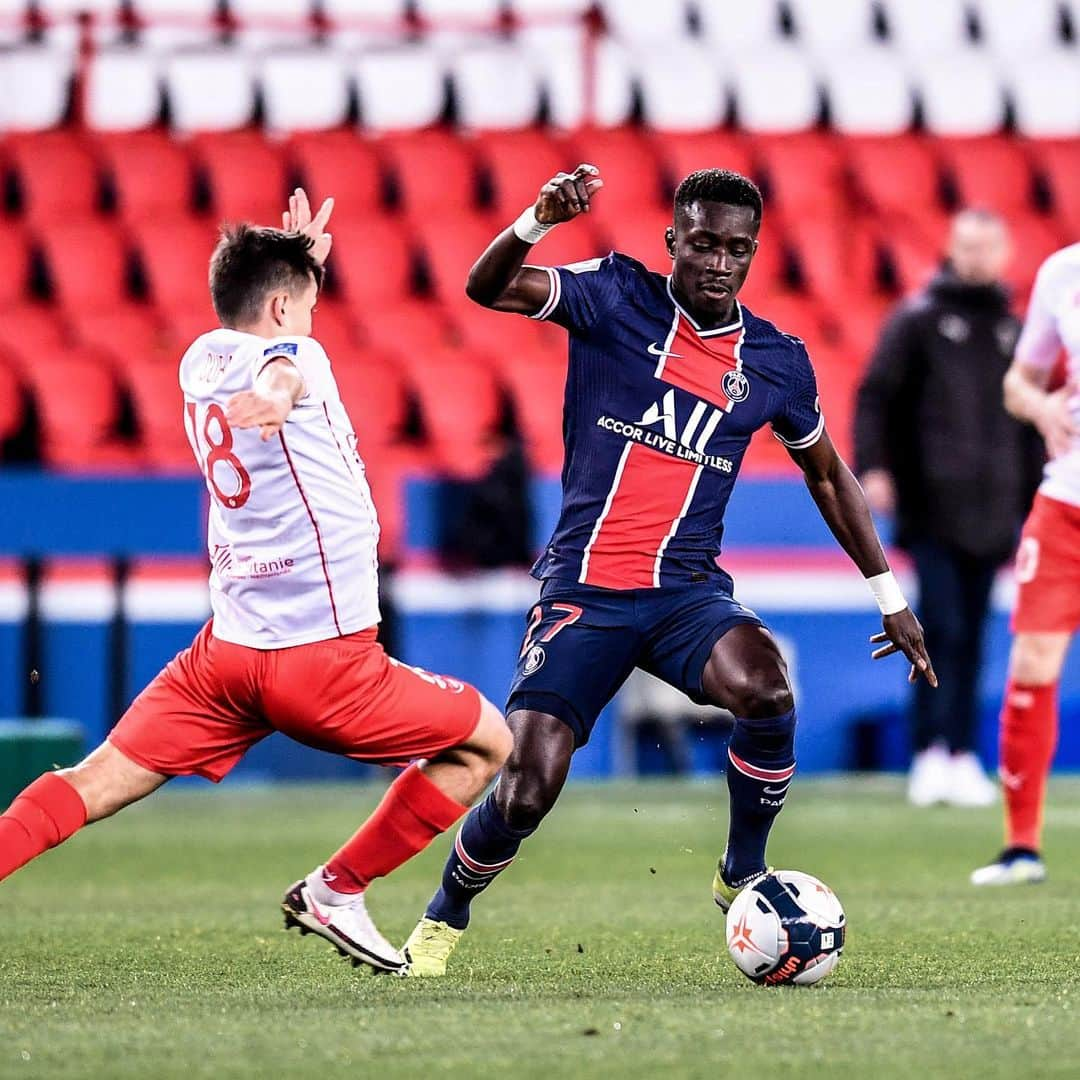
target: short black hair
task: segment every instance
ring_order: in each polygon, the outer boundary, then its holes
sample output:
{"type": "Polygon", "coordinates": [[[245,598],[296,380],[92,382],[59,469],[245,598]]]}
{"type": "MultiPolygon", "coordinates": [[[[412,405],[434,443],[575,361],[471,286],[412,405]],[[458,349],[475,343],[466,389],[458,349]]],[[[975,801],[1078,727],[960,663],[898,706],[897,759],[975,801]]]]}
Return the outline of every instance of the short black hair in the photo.
{"type": "Polygon", "coordinates": [[[209,265],[209,285],[214,308],[223,326],[234,327],[253,324],[259,320],[265,298],[269,292],[281,289],[298,292],[314,278],[317,286],[321,287],[324,271],[311,254],[313,241],[311,237],[274,228],[244,224],[223,226],[209,265]]]}
{"type": "Polygon", "coordinates": [[[744,175],[728,169],[713,168],[696,171],[690,174],[679,184],[674,197],[674,207],[676,211],[681,207],[685,208],[700,200],[738,206],[746,206],[753,209],[755,226],[760,225],[763,206],[762,195],[756,184],[744,175]]]}

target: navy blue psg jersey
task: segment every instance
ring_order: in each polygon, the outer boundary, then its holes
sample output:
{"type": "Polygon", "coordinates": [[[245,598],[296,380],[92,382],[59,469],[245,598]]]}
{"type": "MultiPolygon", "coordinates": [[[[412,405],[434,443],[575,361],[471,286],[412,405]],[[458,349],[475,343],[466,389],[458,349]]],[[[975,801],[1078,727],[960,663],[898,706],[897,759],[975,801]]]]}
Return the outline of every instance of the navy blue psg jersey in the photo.
{"type": "Polygon", "coordinates": [[[623,254],[613,253],[605,258],[546,270],[551,284],[550,298],[535,318],[551,320],[570,331],[569,362],[564,411],[563,504],[555,534],[532,572],[539,578],[559,578],[612,589],[653,588],[709,578],[717,571],[725,509],[751,436],[766,423],[786,446],[798,449],[812,446],[825,430],[813,370],[804,344],[737,304],[732,324],[705,332],[675,300],[669,280],[623,254]]]}

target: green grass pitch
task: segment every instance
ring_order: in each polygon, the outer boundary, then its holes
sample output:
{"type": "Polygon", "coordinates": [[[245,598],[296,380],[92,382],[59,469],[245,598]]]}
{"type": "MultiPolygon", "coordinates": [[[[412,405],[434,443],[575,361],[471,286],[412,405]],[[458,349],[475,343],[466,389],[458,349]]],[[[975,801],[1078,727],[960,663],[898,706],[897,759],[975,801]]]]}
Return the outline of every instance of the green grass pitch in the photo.
{"type": "MultiPolygon", "coordinates": [[[[1044,886],[976,893],[965,881],[971,866],[997,849],[1000,811],[910,810],[895,779],[797,783],[774,834],[770,854],[777,866],[805,869],[832,884],[845,904],[850,925],[846,954],[837,972],[817,989],[763,989],[748,983],[729,960],[708,886],[726,823],[724,784],[714,781],[573,787],[512,869],[476,905],[474,927],[458,950],[452,976],[438,982],[406,981],[354,971],[317,938],[284,933],[277,904],[286,886],[331,851],[378,798],[373,787],[169,790],[89,831],[0,886],[0,1077],[140,1078],[319,1077],[709,1077],[1026,1077],[1080,1076],[1080,780],[1060,780],[1052,787],[1048,834],[1051,880],[1044,886]]],[[[404,938],[436,883],[448,842],[444,840],[371,893],[371,909],[390,938],[404,938]]]]}

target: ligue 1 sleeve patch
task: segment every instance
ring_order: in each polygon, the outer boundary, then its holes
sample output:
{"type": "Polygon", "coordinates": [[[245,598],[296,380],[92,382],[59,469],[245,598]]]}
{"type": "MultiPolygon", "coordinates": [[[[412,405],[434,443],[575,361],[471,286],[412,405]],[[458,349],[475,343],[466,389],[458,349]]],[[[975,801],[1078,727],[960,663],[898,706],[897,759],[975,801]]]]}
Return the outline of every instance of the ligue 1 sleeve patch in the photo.
{"type": "Polygon", "coordinates": [[[268,346],[264,351],[263,356],[265,357],[290,355],[295,357],[298,353],[298,343],[294,342],[284,342],[268,346]]]}

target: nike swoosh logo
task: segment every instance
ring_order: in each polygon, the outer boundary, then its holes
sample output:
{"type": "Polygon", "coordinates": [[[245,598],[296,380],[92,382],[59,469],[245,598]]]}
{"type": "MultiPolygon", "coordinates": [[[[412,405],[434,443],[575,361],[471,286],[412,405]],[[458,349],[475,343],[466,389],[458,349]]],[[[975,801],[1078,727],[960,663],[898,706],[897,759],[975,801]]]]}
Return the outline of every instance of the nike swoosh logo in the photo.
{"type": "Polygon", "coordinates": [[[772,795],[780,795],[786,792],[790,784],[786,784],[778,788],[763,787],[763,792],[772,795]]]}
{"type": "Polygon", "coordinates": [[[315,918],[321,925],[326,926],[330,924],[332,916],[329,913],[324,915],[316,903],[309,895],[307,899],[311,912],[315,918]]]}
{"type": "Polygon", "coordinates": [[[663,349],[656,343],[651,343],[646,347],[649,354],[661,357],[683,358],[681,354],[667,351],[663,349]]]}

